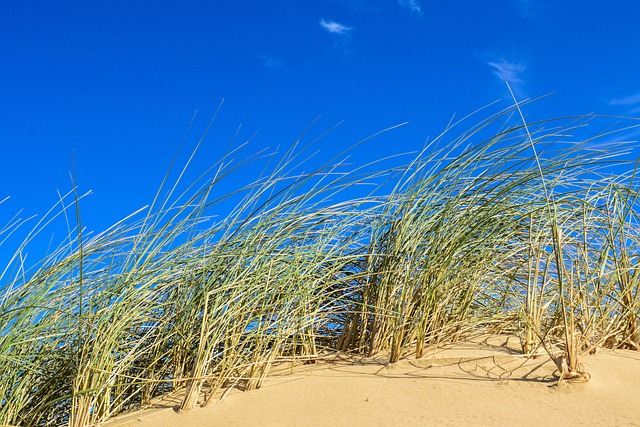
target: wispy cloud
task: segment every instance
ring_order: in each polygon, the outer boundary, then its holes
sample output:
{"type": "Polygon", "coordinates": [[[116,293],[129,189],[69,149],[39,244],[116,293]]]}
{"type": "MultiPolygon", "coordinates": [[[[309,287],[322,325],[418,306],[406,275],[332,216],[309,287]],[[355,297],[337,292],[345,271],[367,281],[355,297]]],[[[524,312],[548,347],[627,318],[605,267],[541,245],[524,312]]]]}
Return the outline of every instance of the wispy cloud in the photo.
{"type": "Polygon", "coordinates": [[[609,102],[610,105],[619,106],[627,106],[631,105],[640,104],[640,93],[633,95],[624,98],[614,99],[610,101],[609,102]]]}
{"type": "Polygon", "coordinates": [[[341,24],[334,21],[327,21],[321,18],[320,22],[320,26],[330,33],[337,34],[344,34],[349,32],[353,30],[352,28],[341,24]]]}
{"type": "Polygon", "coordinates": [[[640,113],[640,93],[638,93],[633,95],[622,98],[618,98],[608,101],[608,104],[612,106],[622,106],[628,108],[628,109],[624,114],[630,115],[634,115],[640,113]]]}
{"type": "Polygon", "coordinates": [[[526,71],[526,67],[519,62],[513,62],[502,59],[493,61],[490,61],[486,64],[493,68],[493,72],[501,81],[505,81],[511,84],[523,84],[522,74],[526,71]]]}
{"type": "Polygon", "coordinates": [[[423,11],[420,3],[419,0],[398,0],[399,5],[404,8],[410,13],[413,15],[422,17],[423,15],[423,11]]]}
{"type": "Polygon", "coordinates": [[[518,98],[527,98],[526,90],[528,70],[525,62],[521,59],[521,55],[514,54],[506,55],[500,54],[495,52],[476,52],[476,56],[486,65],[491,69],[491,73],[495,76],[501,87],[504,91],[505,96],[511,96],[505,85],[506,81],[513,92],[518,98]]]}

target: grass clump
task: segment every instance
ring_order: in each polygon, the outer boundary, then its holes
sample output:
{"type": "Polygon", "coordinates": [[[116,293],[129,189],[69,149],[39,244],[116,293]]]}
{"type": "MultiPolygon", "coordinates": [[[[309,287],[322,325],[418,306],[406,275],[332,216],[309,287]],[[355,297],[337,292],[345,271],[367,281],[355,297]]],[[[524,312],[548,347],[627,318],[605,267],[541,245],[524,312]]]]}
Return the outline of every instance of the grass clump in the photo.
{"type": "MultiPolygon", "coordinates": [[[[542,349],[557,363],[560,379],[589,379],[579,363],[582,354],[613,345],[637,349],[640,344],[638,276],[637,186],[633,167],[612,179],[607,173],[625,167],[626,145],[593,141],[569,142],[591,117],[526,123],[513,117],[520,105],[495,113],[452,139],[448,136],[465,122],[457,123],[430,143],[407,166],[371,171],[371,166],[350,170],[340,163],[302,174],[299,150],[291,149],[254,182],[229,195],[214,197],[222,179],[256,162],[264,153],[233,163],[234,150],[179,195],[177,184],[162,191],[140,220],[134,215],[95,236],[81,228],[81,198],[72,191],[50,215],[76,217],[66,242],[31,269],[20,262],[31,237],[27,237],[2,275],[0,334],[0,425],[94,425],[128,410],[147,405],[154,396],[183,389],[182,410],[207,403],[219,390],[235,386],[249,390],[260,387],[275,362],[295,359],[312,361],[325,352],[350,351],[370,354],[388,350],[392,364],[409,348],[420,358],[427,346],[454,341],[477,331],[508,331],[521,336],[523,353],[536,354],[542,349]],[[240,200],[224,219],[212,215],[228,196],[240,200]],[[351,197],[364,184],[380,185],[376,191],[351,197]]],[[[0,230],[0,238],[14,232],[20,222],[15,220],[0,230]]],[[[49,220],[42,220],[28,236],[36,235],[49,220]]]]}

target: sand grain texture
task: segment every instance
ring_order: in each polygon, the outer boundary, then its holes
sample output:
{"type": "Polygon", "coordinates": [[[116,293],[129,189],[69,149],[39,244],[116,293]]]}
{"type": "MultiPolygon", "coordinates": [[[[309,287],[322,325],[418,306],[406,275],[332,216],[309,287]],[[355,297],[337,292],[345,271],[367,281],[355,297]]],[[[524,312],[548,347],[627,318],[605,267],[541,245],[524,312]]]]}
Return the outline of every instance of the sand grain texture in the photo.
{"type": "Polygon", "coordinates": [[[432,351],[425,357],[417,360],[407,357],[392,365],[386,364],[384,356],[361,358],[342,356],[330,357],[315,364],[297,366],[291,371],[290,365],[277,367],[261,389],[244,393],[234,389],[221,401],[216,401],[208,406],[178,413],[175,409],[177,400],[166,399],[152,408],[130,414],[106,425],[121,427],[247,426],[329,426],[500,425],[540,426],[545,425],[640,425],[640,413],[637,409],[640,392],[640,353],[626,350],[602,350],[596,355],[581,359],[593,378],[587,383],[563,383],[558,386],[553,363],[545,356],[529,360],[516,353],[517,343],[515,337],[493,336],[474,342],[465,342],[432,351]]]}

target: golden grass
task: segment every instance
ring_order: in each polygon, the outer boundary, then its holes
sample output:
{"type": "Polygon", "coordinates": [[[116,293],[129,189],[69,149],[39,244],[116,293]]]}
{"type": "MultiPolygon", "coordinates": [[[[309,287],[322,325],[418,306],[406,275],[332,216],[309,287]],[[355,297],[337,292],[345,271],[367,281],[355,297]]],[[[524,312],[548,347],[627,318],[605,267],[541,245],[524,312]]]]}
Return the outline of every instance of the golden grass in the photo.
{"type": "MultiPolygon", "coordinates": [[[[75,211],[76,227],[69,232],[69,240],[34,267],[25,271],[19,261],[33,234],[41,232],[46,221],[37,224],[2,275],[0,329],[0,425],[92,425],[150,402],[154,397],[178,389],[186,390],[180,408],[192,409],[204,388],[214,392],[241,383],[247,391],[261,386],[274,363],[286,359],[313,360],[321,352],[346,351],[371,355],[385,350],[393,364],[410,348],[419,359],[428,346],[457,340],[473,331],[516,332],[524,354],[543,348],[557,364],[559,379],[589,379],[580,364],[581,355],[608,344],[636,348],[640,345],[638,274],[638,193],[634,165],[625,163],[626,145],[588,140],[570,144],[570,135],[592,117],[510,124],[521,104],[495,114],[450,139],[451,127],[404,167],[365,173],[363,168],[347,171],[342,164],[331,164],[312,173],[301,173],[299,153],[292,148],[255,182],[227,196],[241,200],[221,221],[211,216],[224,198],[213,196],[224,178],[245,168],[265,153],[233,163],[233,151],[179,195],[175,184],[162,199],[159,195],[141,220],[131,216],[96,236],[85,235],[81,225],[81,198],[73,192],[48,217],[75,211]],[[394,187],[390,192],[340,200],[341,195],[363,183],[385,183],[394,187]],[[619,174],[608,178],[603,173],[614,170],[619,174]],[[14,266],[21,274],[7,274],[14,266]]],[[[11,222],[0,233],[14,233],[17,223],[11,222]]]]}

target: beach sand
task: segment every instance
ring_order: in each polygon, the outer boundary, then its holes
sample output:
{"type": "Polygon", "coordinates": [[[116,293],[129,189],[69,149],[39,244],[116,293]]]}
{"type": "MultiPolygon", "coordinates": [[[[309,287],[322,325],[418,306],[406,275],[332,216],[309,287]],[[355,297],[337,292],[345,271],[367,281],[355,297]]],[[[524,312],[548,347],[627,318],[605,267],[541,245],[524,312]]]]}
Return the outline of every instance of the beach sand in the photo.
{"type": "Polygon", "coordinates": [[[208,406],[177,412],[180,395],[166,397],[154,403],[153,407],[130,413],[104,425],[116,427],[253,426],[393,426],[448,425],[507,425],[530,426],[559,425],[640,425],[640,352],[602,349],[595,355],[584,356],[581,361],[591,376],[591,380],[583,383],[558,382],[555,366],[546,355],[529,360],[518,353],[519,343],[516,337],[491,335],[432,350],[425,357],[416,360],[409,355],[394,364],[387,364],[385,354],[368,358],[339,355],[325,358],[314,364],[282,364],[274,368],[262,388],[248,392],[233,389],[221,401],[217,395],[208,406]]]}

